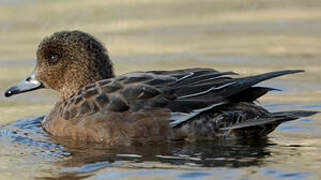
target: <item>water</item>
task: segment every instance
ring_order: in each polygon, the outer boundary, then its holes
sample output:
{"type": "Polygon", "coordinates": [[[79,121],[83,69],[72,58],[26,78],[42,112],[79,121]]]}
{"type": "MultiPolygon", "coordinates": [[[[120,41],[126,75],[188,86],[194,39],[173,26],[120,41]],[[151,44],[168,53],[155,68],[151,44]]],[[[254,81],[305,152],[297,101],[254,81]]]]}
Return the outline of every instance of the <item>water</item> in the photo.
{"type": "MultiPolygon", "coordinates": [[[[1,149],[1,159],[11,165],[17,166],[14,170],[10,169],[1,168],[1,172],[7,171],[17,174],[12,174],[12,178],[51,178],[56,179],[63,178],[82,179],[80,178],[98,179],[134,177],[150,179],[148,178],[165,177],[180,179],[190,179],[201,178],[210,179],[214,178],[223,179],[242,179],[242,177],[257,177],[272,178],[317,179],[318,175],[312,172],[301,169],[288,169],[282,170],[275,166],[290,161],[295,161],[301,159],[303,151],[316,151],[311,145],[303,145],[294,141],[290,144],[285,144],[279,141],[279,137],[274,137],[252,140],[213,142],[204,142],[190,144],[186,143],[160,144],[155,144],[125,147],[118,146],[118,147],[107,148],[97,144],[81,144],[53,138],[47,135],[42,129],[40,123],[43,116],[31,117],[12,122],[1,126],[0,143],[1,147],[6,147],[1,149]],[[28,168],[28,173],[16,173],[17,169],[28,168]]],[[[304,127],[311,127],[308,125],[314,122],[310,119],[301,120],[307,126],[300,126],[287,124],[279,128],[278,131],[294,131],[298,132],[306,130],[313,131],[318,131],[314,128],[301,128],[304,127]]],[[[299,161],[292,165],[303,166],[305,162],[299,161]]],[[[315,163],[320,165],[320,161],[315,163]]],[[[310,162],[310,166],[314,164],[310,162]]]]}
{"type": "MultiPolygon", "coordinates": [[[[32,71],[35,63],[34,59],[37,46],[43,37],[60,30],[79,29],[93,34],[106,45],[114,62],[117,74],[140,70],[173,69],[195,67],[209,67],[224,71],[234,71],[241,74],[254,74],[287,69],[305,69],[306,73],[292,75],[264,82],[263,85],[280,89],[284,92],[272,92],[259,100],[263,106],[272,111],[293,110],[314,110],[321,111],[321,22],[320,0],[264,0],[260,1],[242,0],[227,1],[215,0],[207,0],[191,1],[187,0],[163,1],[130,0],[124,1],[111,0],[107,1],[93,0],[80,3],[76,0],[36,1],[32,0],[16,1],[0,0],[0,92],[22,79],[32,71]]],[[[83,144],[52,137],[42,130],[40,123],[43,117],[53,106],[58,95],[46,89],[15,96],[11,98],[0,97],[0,177],[4,179],[156,179],[234,179],[238,180],[259,179],[321,179],[321,118],[320,114],[311,117],[285,123],[280,126],[265,139],[235,141],[168,144],[147,144],[143,146],[134,145],[129,147],[104,147],[98,144],[83,144]]]]}

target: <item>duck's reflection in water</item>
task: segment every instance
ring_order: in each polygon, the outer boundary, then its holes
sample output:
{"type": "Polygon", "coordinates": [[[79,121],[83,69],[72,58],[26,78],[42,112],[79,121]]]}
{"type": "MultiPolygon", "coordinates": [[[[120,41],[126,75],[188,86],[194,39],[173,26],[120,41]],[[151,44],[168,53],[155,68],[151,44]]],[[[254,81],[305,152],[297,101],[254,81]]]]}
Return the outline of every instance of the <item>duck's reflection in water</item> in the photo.
{"type": "Polygon", "coordinates": [[[28,151],[34,151],[29,153],[35,156],[42,156],[38,159],[51,163],[58,168],[51,174],[58,178],[66,177],[73,178],[82,178],[94,175],[96,171],[106,168],[114,167],[126,169],[129,168],[135,169],[139,168],[148,169],[176,169],[180,170],[193,168],[194,170],[199,168],[224,167],[241,167],[256,166],[264,164],[264,160],[271,155],[268,147],[274,144],[268,139],[256,139],[236,141],[203,142],[191,143],[181,142],[171,143],[143,144],[128,146],[120,146],[106,147],[99,144],[77,143],[63,139],[50,137],[47,133],[42,130],[40,122],[44,116],[34,117],[21,120],[10,123],[1,127],[1,138],[11,141],[10,144],[20,144],[20,146],[28,146],[28,151]],[[53,161],[48,161],[51,157],[53,161]]]}
{"type": "Polygon", "coordinates": [[[271,154],[266,147],[273,144],[267,139],[255,139],[257,140],[245,141],[197,142],[195,143],[163,143],[126,146],[116,146],[107,148],[96,144],[72,144],[59,141],[64,147],[64,151],[71,153],[70,158],[59,163],[64,166],[76,166],[80,167],[90,163],[103,162],[115,163],[115,166],[134,167],[149,167],[147,163],[152,163],[151,167],[155,168],[155,162],[160,163],[160,167],[165,168],[167,164],[169,167],[183,165],[181,166],[212,167],[233,167],[256,166],[261,164],[263,159],[271,154]]]}

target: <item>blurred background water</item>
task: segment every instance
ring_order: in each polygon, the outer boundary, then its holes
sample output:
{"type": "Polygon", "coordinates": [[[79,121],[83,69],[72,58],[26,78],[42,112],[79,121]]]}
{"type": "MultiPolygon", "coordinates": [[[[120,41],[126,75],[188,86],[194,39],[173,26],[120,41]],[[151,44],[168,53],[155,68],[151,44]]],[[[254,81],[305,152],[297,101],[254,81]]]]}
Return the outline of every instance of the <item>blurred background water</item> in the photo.
{"type": "MultiPolygon", "coordinates": [[[[0,0],[0,93],[26,76],[32,71],[35,64],[35,54],[39,41],[56,31],[77,29],[91,33],[105,44],[114,63],[117,74],[140,70],[173,69],[192,67],[210,67],[223,71],[233,71],[246,75],[286,69],[305,69],[306,73],[284,77],[265,82],[264,84],[284,91],[274,92],[260,99],[261,103],[270,110],[292,110],[296,109],[321,110],[321,0],[200,0],[196,1],[188,0],[112,0],[70,1],[56,0],[0,0]]],[[[56,101],[57,94],[47,89],[15,96],[9,99],[0,96],[0,147],[0,177],[7,179],[50,179],[166,179],[321,179],[321,149],[320,114],[309,118],[283,124],[266,139],[259,141],[212,143],[165,145],[141,147],[114,147],[108,149],[90,144],[84,146],[51,138],[43,132],[40,126],[41,115],[46,114],[56,101]]]]}

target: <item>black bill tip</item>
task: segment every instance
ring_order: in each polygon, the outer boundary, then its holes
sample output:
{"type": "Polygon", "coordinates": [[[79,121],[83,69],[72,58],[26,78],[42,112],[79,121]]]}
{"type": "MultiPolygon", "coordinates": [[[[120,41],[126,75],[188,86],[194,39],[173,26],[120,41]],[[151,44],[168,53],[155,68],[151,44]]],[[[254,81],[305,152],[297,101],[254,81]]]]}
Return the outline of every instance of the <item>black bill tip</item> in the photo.
{"type": "Polygon", "coordinates": [[[4,97],[9,97],[13,95],[14,94],[15,94],[11,89],[7,89],[9,90],[6,90],[4,94],[6,96],[4,97]]]}
{"type": "Polygon", "coordinates": [[[9,97],[13,95],[18,94],[25,92],[31,91],[45,87],[43,85],[43,84],[35,79],[35,76],[34,71],[33,73],[22,81],[6,90],[4,94],[6,96],[4,97],[9,97]]]}

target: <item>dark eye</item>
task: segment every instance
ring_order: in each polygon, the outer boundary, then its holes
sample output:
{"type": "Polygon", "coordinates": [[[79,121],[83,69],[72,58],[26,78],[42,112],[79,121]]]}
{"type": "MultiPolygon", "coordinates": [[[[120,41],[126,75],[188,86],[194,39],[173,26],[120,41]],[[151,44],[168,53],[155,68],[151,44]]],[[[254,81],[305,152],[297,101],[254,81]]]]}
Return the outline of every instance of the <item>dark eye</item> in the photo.
{"type": "Polygon", "coordinates": [[[58,54],[50,54],[48,58],[49,63],[55,63],[62,57],[58,54]]]}

